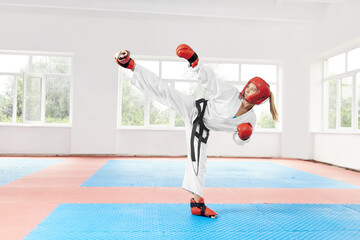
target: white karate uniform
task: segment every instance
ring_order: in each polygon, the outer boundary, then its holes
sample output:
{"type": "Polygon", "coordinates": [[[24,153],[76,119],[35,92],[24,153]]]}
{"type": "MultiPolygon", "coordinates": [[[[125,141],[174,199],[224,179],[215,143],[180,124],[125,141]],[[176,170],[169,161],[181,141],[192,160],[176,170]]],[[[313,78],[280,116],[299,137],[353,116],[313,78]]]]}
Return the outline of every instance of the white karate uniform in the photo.
{"type": "MultiPolygon", "coordinates": [[[[132,84],[138,88],[153,99],[161,103],[170,107],[180,115],[185,123],[187,151],[187,163],[182,186],[185,190],[203,197],[206,168],[207,155],[206,150],[207,144],[201,143],[198,174],[196,174],[197,168],[196,162],[192,162],[191,155],[190,140],[192,131],[193,121],[197,117],[198,113],[195,103],[196,99],[191,96],[185,95],[172,88],[165,82],[160,80],[158,76],[136,63],[132,80],[132,84]]],[[[233,133],[233,139],[237,145],[242,145],[250,140],[243,141],[238,137],[237,126],[242,123],[250,122],[255,128],[256,120],[256,116],[253,109],[238,117],[234,118],[243,100],[239,95],[239,90],[230,84],[217,79],[213,71],[200,63],[194,68],[189,68],[196,72],[201,85],[210,92],[210,97],[208,100],[206,109],[203,120],[205,126],[211,130],[218,131],[225,131],[233,133]]],[[[198,140],[196,137],[194,142],[195,150],[195,156],[197,156],[197,144],[198,140]]]]}

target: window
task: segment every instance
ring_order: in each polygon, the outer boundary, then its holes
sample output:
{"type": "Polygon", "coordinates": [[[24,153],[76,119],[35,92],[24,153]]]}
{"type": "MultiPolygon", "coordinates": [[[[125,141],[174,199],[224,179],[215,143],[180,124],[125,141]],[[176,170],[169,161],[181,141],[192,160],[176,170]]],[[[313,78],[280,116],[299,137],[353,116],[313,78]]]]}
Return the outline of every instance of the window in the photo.
{"type": "Polygon", "coordinates": [[[324,66],[323,80],[324,86],[324,130],[358,130],[360,126],[360,98],[359,100],[360,92],[360,85],[359,81],[360,67],[360,48],[357,48],[324,60],[324,66]]]}
{"type": "Polygon", "coordinates": [[[72,73],[71,60],[71,56],[53,56],[38,54],[18,54],[0,53],[0,123],[11,123],[15,124],[26,123],[47,124],[51,123],[62,124],[70,124],[70,98],[72,73]]]}
{"type": "MultiPolygon", "coordinates": [[[[185,125],[180,116],[169,108],[141,93],[137,88],[131,85],[132,72],[119,67],[119,116],[118,127],[154,127],[158,126],[170,128],[184,127],[185,125]]],[[[143,60],[137,60],[137,63],[148,69],[158,76],[171,87],[187,95],[193,96],[195,98],[208,98],[209,94],[206,90],[202,88],[197,79],[195,73],[189,70],[187,62],[179,61],[143,60]]],[[[211,68],[220,80],[226,81],[238,88],[240,92],[245,85],[252,77],[259,76],[265,79],[270,85],[271,90],[275,97],[275,103],[278,102],[277,96],[278,80],[278,65],[264,64],[221,63],[207,62],[204,64],[211,68]]],[[[269,102],[265,103],[255,107],[255,111],[257,116],[257,128],[264,129],[277,129],[277,125],[272,119],[270,112],[269,102]]]]}

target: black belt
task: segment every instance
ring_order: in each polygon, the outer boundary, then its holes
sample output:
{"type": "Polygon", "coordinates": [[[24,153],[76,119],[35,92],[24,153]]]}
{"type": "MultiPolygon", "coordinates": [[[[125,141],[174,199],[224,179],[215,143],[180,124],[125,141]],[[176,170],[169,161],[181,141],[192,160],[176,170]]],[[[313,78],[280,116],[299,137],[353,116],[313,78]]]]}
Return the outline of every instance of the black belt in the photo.
{"type": "Polygon", "coordinates": [[[192,162],[196,162],[197,164],[197,168],[196,172],[193,166],[193,168],[196,175],[197,177],[199,169],[200,151],[201,143],[202,143],[206,144],[209,136],[209,131],[210,131],[205,125],[203,121],[203,119],[205,111],[207,104],[207,100],[203,99],[200,99],[196,100],[196,107],[198,111],[198,114],[196,118],[193,122],[190,145],[191,143],[191,156],[192,162]],[[197,158],[196,160],[195,153],[194,144],[195,136],[198,140],[197,150],[197,158]],[[203,132],[207,133],[205,137],[203,137],[203,132]],[[196,131],[198,126],[199,126],[199,132],[196,131]]]}

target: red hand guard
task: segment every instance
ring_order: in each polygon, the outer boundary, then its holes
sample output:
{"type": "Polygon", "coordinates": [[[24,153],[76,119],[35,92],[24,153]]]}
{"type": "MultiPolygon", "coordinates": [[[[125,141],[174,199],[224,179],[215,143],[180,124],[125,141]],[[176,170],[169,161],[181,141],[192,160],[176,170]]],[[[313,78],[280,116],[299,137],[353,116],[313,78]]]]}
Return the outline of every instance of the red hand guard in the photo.
{"type": "Polygon", "coordinates": [[[245,140],[249,139],[252,133],[253,129],[252,125],[250,124],[252,123],[243,123],[239,125],[238,125],[237,129],[239,138],[243,140],[245,140]]]}
{"type": "Polygon", "coordinates": [[[177,56],[181,58],[184,58],[189,61],[190,65],[194,68],[198,63],[199,59],[197,55],[191,47],[185,44],[181,44],[177,47],[176,52],[177,56]]]}
{"type": "Polygon", "coordinates": [[[133,70],[134,70],[135,63],[133,59],[131,58],[130,57],[130,51],[126,50],[124,50],[117,53],[116,53],[114,57],[117,64],[125,68],[127,68],[133,70]]]}

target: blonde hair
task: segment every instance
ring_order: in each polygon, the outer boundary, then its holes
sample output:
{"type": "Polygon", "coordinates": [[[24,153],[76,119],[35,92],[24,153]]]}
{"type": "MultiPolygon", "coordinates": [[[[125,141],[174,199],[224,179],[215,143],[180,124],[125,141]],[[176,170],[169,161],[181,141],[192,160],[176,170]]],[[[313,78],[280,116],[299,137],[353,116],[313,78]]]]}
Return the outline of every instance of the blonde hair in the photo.
{"type": "Polygon", "coordinates": [[[273,120],[277,122],[279,121],[278,116],[278,114],[275,106],[273,93],[270,90],[270,110],[273,120]]]}

